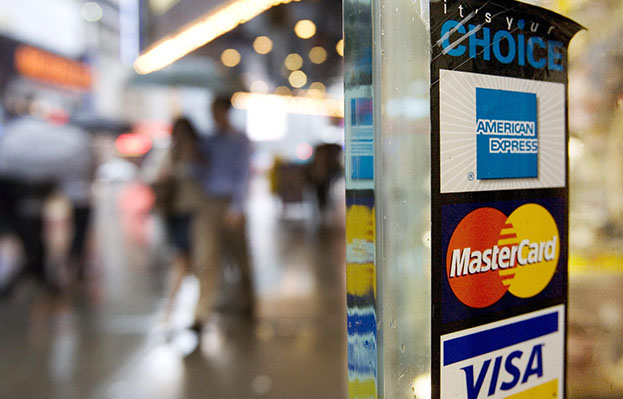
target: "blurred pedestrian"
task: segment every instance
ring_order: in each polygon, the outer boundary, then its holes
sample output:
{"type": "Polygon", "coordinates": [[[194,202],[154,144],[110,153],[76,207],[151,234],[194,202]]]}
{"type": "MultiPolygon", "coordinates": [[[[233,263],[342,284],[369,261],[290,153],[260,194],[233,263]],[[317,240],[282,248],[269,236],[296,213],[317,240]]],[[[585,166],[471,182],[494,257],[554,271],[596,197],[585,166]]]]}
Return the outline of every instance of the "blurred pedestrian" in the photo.
{"type": "Polygon", "coordinates": [[[43,120],[31,117],[15,117],[6,124],[0,143],[0,202],[5,209],[3,218],[5,227],[11,228],[19,238],[22,244],[24,255],[24,261],[21,270],[3,288],[3,295],[8,295],[25,277],[34,277],[44,289],[46,294],[57,296],[60,292],[59,282],[54,272],[49,270],[47,241],[44,236],[44,205],[61,177],[74,167],[74,160],[81,157],[83,132],[68,126],[53,125],[43,120]]]}
{"type": "Polygon", "coordinates": [[[327,207],[331,200],[330,195],[330,190],[333,183],[342,173],[342,148],[339,144],[324,143],[316,146],[314,150],[314,154],[308,170],[308,177],[309,181],[313,187],[315,192],[318,206],[322,216],[325,212],[327,207]]]}
{"type": "MultiPolygon", "coordinates": [[[[17,233],[17,211],[19,198],[18,181],[5,175],[0,170],[0,240],[4,241],[12,236],[17,237],[20,243],[19,250],[21,251],[23,247],[21,240],[17,233]]],[[[18,263],[17,265],[9,263],[4,259],[5,254],[0,252],[0,265],[3,269],[0,278],[0,298],[3,298],[10,294],[17,282],[17,277],[22,269],[22,265],[18,263]],[[10,273],[5,269],[9,264],[17,269],[10,273]]],[[[0,147],[2,143],[0,138],[0,147]]]]}
{"type": "Polygon", "coordinates": [[[255,301],[252,274],[246,232],[245,206],[250,176],[250,161],[251,149],[249,140],[245,134],[235,130],[229,122],[230,99],[226,98],[217,98],[212,104],[211,109],[215,127],[214,134],[202,140],[199,147],[203,161],[197,168],[197,174],[201,180],[201,185],[204,196],[199,210],[195,233],[197,272],[200,283],[200,295],[195,312],[195,318],[192,329],[199,333],[214,304],[221,278],[223,274],[224,257],[229,254],[239,271],[241,292],[238,296],[241,304],[237,310],[241,315],[250,319],[254,314],[255,301]]]}
{"type": "MultiPolygon", "coordinates": [[[[67,263],[67,271],[71,281],[76,280],[80,282],[85,280],[86,276],[87,250],[87,240],[90,228],[92,209],[92,185],[95,173],[95,165],[90,136],[88,139],[88,146],[85,150],[81,158],[77,160],[74,168],[60,179],[59,187],[61,191],[70,202],[72,210],[72,234],[67,263]]],[[[87,137],[88,133],[85,131],[83,136],[87,137]]]]}
{"type": "Polygon", "coordinates": [[[171,143],[168,151],[157,173],[155,185],[156,197],[156,207],[164,214],[168,238],[173,248],[172,277],[163,319],[167,321],[173,309],[176,295],[185,276],[192,272],[192,226],[197,208],[201,200],[201,190],[198,182],[193,174],[193,165],[198,156],[197,148],[199,137],[191,121],[183,116],[174,121],[171,134],[171,143]]]}

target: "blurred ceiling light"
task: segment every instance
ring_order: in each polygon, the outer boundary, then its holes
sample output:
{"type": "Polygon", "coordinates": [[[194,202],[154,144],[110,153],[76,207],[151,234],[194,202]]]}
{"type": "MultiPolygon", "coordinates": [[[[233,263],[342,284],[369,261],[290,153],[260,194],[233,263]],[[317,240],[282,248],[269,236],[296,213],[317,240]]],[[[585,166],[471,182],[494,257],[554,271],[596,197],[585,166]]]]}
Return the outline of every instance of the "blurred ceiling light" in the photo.
{"type": "Polygon", "coordinates": [[[272,41],[269,37],[265,36],[259,36],[254,40],[253,45],[254,50],[259,54],[265,54],[269,53],[272,49],[273,47],[273,43],[272,41]]]}
{"type": "Polygon", "coordinates": [[[344,56],[344,40],[342,39],[337,43],[336,48],[337,53],[341,56],[344,56]]]}
{"type": "Polygon", "coordinates": [[[300,55],[295,53],[290,53],[286,58],[284,62],[284,64],[288,70],[293,71],[295,71],[301,68],[303,64],[303,59],[300,55]]]}
{"type": "Polygon", "coordinates": [[[241,59],[241,55],[240,54],[237,50],[233,49],[227,49],[222,52],[221,57],[222,64],[228,67],[233,67],[239,64],[241,59]]]}
{"type": "Polygon", "coordinates": [[[267,83],[261,80],[260,80],[253,82],[253,83],[250,87],[251,92],[265,94],[267,93],[269,88],[267,83]]]}
{"type": "Polygon", "coordinates": [[[314,82],[310,85],[310,89],[314,90],[318,90],[324,93],[326,92],[326,87],[323,83],[319,82],[314,82]]]}
{"type": "Polygon", "coordinates": [[[311,97],[317,98],[321,98],[325,97],[326,89],[325,85],[319,82],[313,82],[310,86],[308,91],[308,95],[311,97]]]}
{"type": "Polygon", "coordinates": [[[96,22],[100,20],[103,16],[103,11],[101,7],[98,3],[90,1],[84,3],[81,9],[81,14],[84,20],[91,22],[96,22]]]}
{"type": "Polygon", "coordinates": [[[307,77],[305,73],[299,70],[298,70],[291,73],[288,80],[289,80],[290,85],[295,88],[300,88],[304,86],[307,82],[307,77]]]}
{"type": "Polygon", "coordinates": [[[324,97],[324,95],[321,91],[314,89],[308,89],[305,94],[309,97],[312,98],[319,98],[319,99],[324,97]]]}
{"type": "Polygon", "coordinates": [[[327,99],[321,99],[305,97],[285,96],[273,94],[264,94],[237,92],[232,96],[232,103],[235,108],[247,110],[251,104],[258,102],[273,102],[277,100],[282,101],[287,113],[301,114],[318,115],[340,117],[344,117],[344,107],[343,100],[327,99]]]}
{"type": "Polygon", "coordinates": [[[326,61],[327,57],[327,53],[325,49],[323,47],[317,46],[311,49],[309,53],[309,57],[311,61],[315,64],[321,64],[326,61]]]}
{"type": "Polygon", "coordinates": [[[280,86],[275,89],[275,93],[276,95],[285,96],[291,96],[292,94],[291,90],[288,87],[284,86],[280,86]]]}
{"type": "Polygon", "coordinates": [[[134,64],[135,70],[142,75],[161,69],[220,36],[234,29],[241,24],[245,23],[272,7],[300,0],[232,0],[181,29],[176,33],[168,36],[156,43],[138,57],[134,64]]]}
{"type": "Polygon", "coordinates": [[[304,39],[308,39],[314,36],[316,32],[316,25],[312,21],[308,20],[301,20],[296,23],[294,28],[295,34],[300,38],[304,39]]]}

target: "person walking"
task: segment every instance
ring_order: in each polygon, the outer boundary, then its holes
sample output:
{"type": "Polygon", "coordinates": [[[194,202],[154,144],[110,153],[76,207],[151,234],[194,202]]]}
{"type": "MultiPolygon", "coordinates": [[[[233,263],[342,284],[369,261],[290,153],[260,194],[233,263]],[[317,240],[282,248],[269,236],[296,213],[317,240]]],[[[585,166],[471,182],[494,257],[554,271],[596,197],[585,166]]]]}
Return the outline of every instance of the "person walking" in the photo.
{"type": "Polygon", "coordinates": [[[197,146],[199,141],[199,137],[191,121],[183,116],[174,121],[171,133],[171,143],[168,151],[157,173],[154,185],[156,193],[156,203],[158,209],[164,216],[168,239],[174,251],[172,263],[172,275],[166,305],[164,310],[163,321],[167,322],[173,310],[177,293],[185,276],[191,273],[193,264],[192,250],[192,227],[195,215],[202,196],[200,186],[193,173],[193,165],[198,156],[197,146]]]}
{"type": "Polygon", "coordinates": [[[92,213],[92,187],[96,166],[90,134],[85,131],[85,150],[80,158],[75,160],[75,167],[61,178],[59,182],[59,189],[71,204],[72,214],[72,233],[66,267],[66,273],[70,279],[65,283],[84,282],[88,276],[87,264],[88,246],[88,237],[90,232],[92,213]]]}
{"type": "Polygon", "coordinates": [[[196,169],[201,182],[203,197],[198,213],[195,233],[196,247],[197,274],[200,284],[199,300],[196,306],[194,323],[190,328],[199,334],[212,309],[223,273],[224,257],[228,254],[239,270],[241,291],[239,297],[241,305],[238,310],[241,316],[252,320],[254,313],[255,301],[251,268],[246,231],[245,204],[247,197],[250,174],[250,161],[251,149],[249,140],[246,135],[234,129],[229,120],[230,100],[226,98],[218,98],[212,102],[211,110],[215,126],[214,134],[203,139],[199,146],[202,162],[196,169]]]}
{"type": "Polygon", "coordinates": [[[58,298],[62,292],[57,270],[51,270],[49,262],[49,243],[45,236],[45,204],[53,193],[61,180],[83,165],[82,160],[88,150],[88,140],[84,131],[73,126],[53,124],[46,120],[31,116],[23,117],[11,113],[10,118],[4,127],[3,134],[0,140],[0,206],[4,207],[2,212],[5,225],[11,227],[22,242],[24,256],[23,267],[3,288],[1,296],[8,296],[27,277],[34,277],[44,290],[44,294],[51,297],[58,298]]]}

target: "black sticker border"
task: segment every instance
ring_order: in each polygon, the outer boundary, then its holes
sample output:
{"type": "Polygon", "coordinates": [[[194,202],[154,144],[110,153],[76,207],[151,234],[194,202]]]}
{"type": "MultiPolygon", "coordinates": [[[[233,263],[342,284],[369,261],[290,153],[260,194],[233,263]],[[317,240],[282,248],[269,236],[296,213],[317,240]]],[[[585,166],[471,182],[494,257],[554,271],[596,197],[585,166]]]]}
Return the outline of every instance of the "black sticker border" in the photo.
{"type": "MultiPolygon", "coordinates": [[[[440,398],[440,337],[445,334],[505,319],[556,305],[564,305],[567,309],[568,283],[567,265],[560,264],[568,259],[568,213],[569,209],[568,188],[569,180],[568,157],[565,153],[565,187],[561,188],[455,193],[440,194],[440,116],[439,71],[443,69],[561,83],[565,85],[565,142],[568,143],[568,108],[567,49],[570,39],[583,27],[572,21],[546,9],[510,0],[487,1],[483,0],[445,0],[437,2],[430,2],[431,66],[431,202],[432,231],[431,266],[432,324],[431,345],[432,399],[440,398]],[[437,270],[443,264],[442,225],[442,206],[453,204],[488,203],[507,201],[524,201],[528,203],[548,198],[560,198],[563,204],[564,219],[560,236],[567,238],[561,244],[559,266],[565,268],[562,297],[546,299],[539,303],[535,302],[490,314],[476,316],[468,320],[442,325],[442,281],[437,270]],[[560,62],[564,67],[564,71],[556,71],[511,65],[503,65],[495,60],[486,62],[464,56],[452,57],[441,53],[441,46],[437,45],[443,23],[449,19],[459,20],[460,12],[476,21],[479,14],[474,11],[479,10],[482,19],[489,6],[496,17],[522,18],[532,23],[531,28],[536,26],[539,36],[565,43],[560,62]],[[546,31],[538,31],[539,26],[546,31]]],[[[505,29],[500,21],[490,26],[500,29],[505,29]]],[[[566,352],[563,372],[566,380],[566,352]]],[[[565,309],[565,326],[568,317],[565,309]]],[[[565,327],[565,342],[568,335],[565,327]]]]}

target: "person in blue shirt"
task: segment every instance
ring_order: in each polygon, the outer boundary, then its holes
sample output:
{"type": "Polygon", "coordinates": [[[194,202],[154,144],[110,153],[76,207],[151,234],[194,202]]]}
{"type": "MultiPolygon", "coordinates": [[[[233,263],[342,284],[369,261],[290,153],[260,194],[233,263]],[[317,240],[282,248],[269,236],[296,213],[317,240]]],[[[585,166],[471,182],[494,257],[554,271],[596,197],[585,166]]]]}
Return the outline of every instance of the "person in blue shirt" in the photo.
{"type": "Polygon", "coordinates": [[[201,140],[199,147],[201,161],[196,165],[197,173],[203,193],[203,197],[197,217],[195,227],[197,276],[200,282],[200,293],[195,312],[195,319],[191,329],[199,333],[214,304],[222,274],[224,257],[228,255],[234,262],[239,271],[241,288],[239,312],[245,317],[252,318],[254,314],[254,296],[253,283],[246,232],[245,205],[247,198],[250,173],[250,164],[251,148],[249,140],[245,134],[237,131],[231,125],[229,119],[230,100],[226,98],[217,98],[212,104],[212,114],[215,125],[214,134],[201,140]]]}

